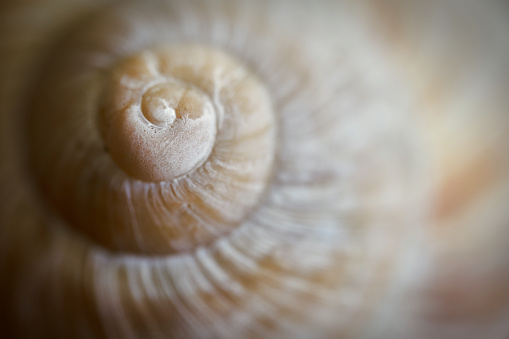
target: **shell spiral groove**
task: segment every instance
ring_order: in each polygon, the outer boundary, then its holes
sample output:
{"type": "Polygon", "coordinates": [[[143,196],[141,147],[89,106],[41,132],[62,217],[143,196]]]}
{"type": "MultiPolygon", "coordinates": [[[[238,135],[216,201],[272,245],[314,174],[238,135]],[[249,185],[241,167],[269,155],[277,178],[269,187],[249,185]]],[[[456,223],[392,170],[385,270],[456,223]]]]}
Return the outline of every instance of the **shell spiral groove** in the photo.
{"type": "MultiPolygon", "coordinates": [[[[91,338],[378,338],[449,338],[423,332],[411,313],[417,305],[405,303],[405,297],[434,293],[433,255],[441,251],[425,242],[436,238],[428,224],[453,224],[475,209],[466,204],[484,195],[487,189],[449,197],[443,188],[473,180],[481,187],[492,187],[479,177],[490,171],[483,167],[475,173],[469,161],[499,168],[500,182],[508,183],[509,159],[498,161],[501,149],[479,136],[475,117],[464,124],[466,138],[462,139],[438,115],[454,116],[453,99],[441,101],[428,92],[436,83],[416,77],[414,69],[439,67],[410,56],[410,42],[397,35],[390,24],[373,19],[383,10],[373,2],[323,1],[323,7],[289,1],[126,1],[110,4],[100,0],[70,5],[55,1],[55,24],[44,30],[40,44],[31,41],[26,70],[40,70],[37,79],[21,78],[16,98],[0,101],[0,160],[0,185],[4,186],[0,200],[0,275],[10,277],[0,282],[2,325],[12,337],[91,338]],[[468,140],[460,146],[450,143],[459,165],[448,172],[448,153],[436,150],[450,140],[468,140]],[[475,142],[494,152],[463,152],[475,142]],[[408,320],[408,328],[391,326],[393,316],[408,320]],[[57,31],[68,32],[57,40],[57,31]]],[[[480,209],[478,215],[504,215],[500,209],[491,214],[480,209]]],[[[398,0],[391,0],[392,7],[405,7],[398,0]]],[[[499,203],[504,200],[497,195],[487,201],[499,203]]]]}
{"type": "MultiPolygon", "coordinates": [[[[237,226],[258,202],[272,174],[275,123],[269,96],[257,78],[230,56],[210,48],[182,45],[146,49],[105,71],[84,62],[75,68],[52,72],[40,86],[43,90],[35,100],[31,122],[31,152],[36,173],[46,196],[73,225],[99,243],[115,251],[139,252],[147,254],[159,254],[190,250],[201,244],[207,243],[237,226]],[[52,128],[57,130],[53,135],[46,134],[52,128]],[[68,149],[77,156],[66,156],[68,149]]],[[[73,63],[72,57],[63,52],[56,65],[73,63]]],[[[84,47],[78,55],[93,53],[84,47]]]]}

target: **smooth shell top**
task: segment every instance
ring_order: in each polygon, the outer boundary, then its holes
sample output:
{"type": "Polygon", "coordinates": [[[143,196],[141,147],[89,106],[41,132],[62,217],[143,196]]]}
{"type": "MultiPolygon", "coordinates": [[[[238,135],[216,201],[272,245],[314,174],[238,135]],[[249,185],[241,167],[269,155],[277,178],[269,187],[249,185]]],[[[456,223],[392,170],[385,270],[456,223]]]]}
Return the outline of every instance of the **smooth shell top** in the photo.
{"type": "MultiPolygon", "coordinates": [[[[194,59],[208,53],[201,49],[183,48],[176,54],[175,50],[160,51],[156,53],[144,52],[128,59],[116,66],[111,73],[108,85],[103,94],[100,122],[106,146],[117,164],[127,173],[133,177],[146,181],[165,181],[174,179],[188,173],[204,163],[214,146],[217,129],[217,119],[212,99],[198,87],[188,82],[204,71],[200,65],[190,68],[184,57],[194,59]],[[173,59],[173,63],[169,65],[160,59],[173,59]]],[[[233,61],[223,56],[225,65],[233,61]]]]}

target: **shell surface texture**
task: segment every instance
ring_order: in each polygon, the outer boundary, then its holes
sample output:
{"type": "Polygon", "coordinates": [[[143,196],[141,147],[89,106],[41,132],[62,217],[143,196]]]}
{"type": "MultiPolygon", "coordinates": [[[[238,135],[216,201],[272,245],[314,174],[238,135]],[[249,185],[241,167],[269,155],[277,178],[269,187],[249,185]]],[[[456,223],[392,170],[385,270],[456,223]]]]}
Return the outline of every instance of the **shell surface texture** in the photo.
{"type": "Polygon", "coordinates": [[[34,0],[1,2],[0,7],[0,338],[230,338],[509,339],[509,5],[501,1],[330,1],[168,0],[134,1],[34,0]]]}

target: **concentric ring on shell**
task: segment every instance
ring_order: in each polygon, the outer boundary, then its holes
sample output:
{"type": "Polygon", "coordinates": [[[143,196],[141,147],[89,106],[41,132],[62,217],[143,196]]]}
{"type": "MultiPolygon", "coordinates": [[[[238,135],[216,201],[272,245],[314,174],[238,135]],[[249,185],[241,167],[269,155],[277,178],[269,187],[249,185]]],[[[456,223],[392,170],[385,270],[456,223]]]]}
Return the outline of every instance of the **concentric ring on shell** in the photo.
{"type": "Polygon", "coordinates": [[[116,163],[128,174],[144,181],[165,181],[174,179],[188,173],[201,165],[210,154],[215,142],[217,120],[214,106],[210,98],[196,86],[157,72],[153,55],[148,53],[142,53],[128,59],[116,66],[110,77],[110,82],[103,94],[105,102],[101,109],[101,126],[106,146],[116,163]]]}
{"type": "Polygon", "coordinates": [[[98,66],[93,60],[81,56],[97,53],[96,46],[86,44],[86,33],[81,45],[75,40],[68,50],[61,50],[50,68],[51,73],[44,77],[30,111],[30,141],[32,169],[44,196],[69,225],[99,244],[114,251],[154,254],[164,254],[190,250],[212,241],[239,226],[259,203],[271,179],[275,152],[275,119],[270,97],[263,84],[254,73],[233,56],[221,50],[199,45],[164,45],[137,50],[115,60],[106,67],[98,66]]]}

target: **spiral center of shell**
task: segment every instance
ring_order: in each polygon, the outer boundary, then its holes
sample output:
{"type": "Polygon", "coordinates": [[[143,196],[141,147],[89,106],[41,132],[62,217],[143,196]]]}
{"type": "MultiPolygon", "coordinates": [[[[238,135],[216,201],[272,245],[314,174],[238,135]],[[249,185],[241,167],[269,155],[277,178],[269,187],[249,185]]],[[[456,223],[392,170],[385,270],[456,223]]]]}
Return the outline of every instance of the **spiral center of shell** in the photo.
{"type": "Polygon", "coordinates": [[[151,88],[143,95],[141,107],[143,115],[147,120],[155,126],[163,128],[173,124],[176,119],[176,109],[178,109],[185,91],[185,89],[169,84],[160,84],[162,85],[157,85],[151,88]]]}
{"type": "Polygon", "coordinates": [[[104,106],[102,110],[102,125],[105,142],[115,162],[129,175],[140,180],[157,182],[171,180],[187,174],[203,164],[210,154],[215,142],[217,120],[214,107],[209,96],[195,86],[160,73],[154,69],[154,57],[149,53],[142,53],[118,65],[112,73],[110,85],[105,90],[104,106]]]}

